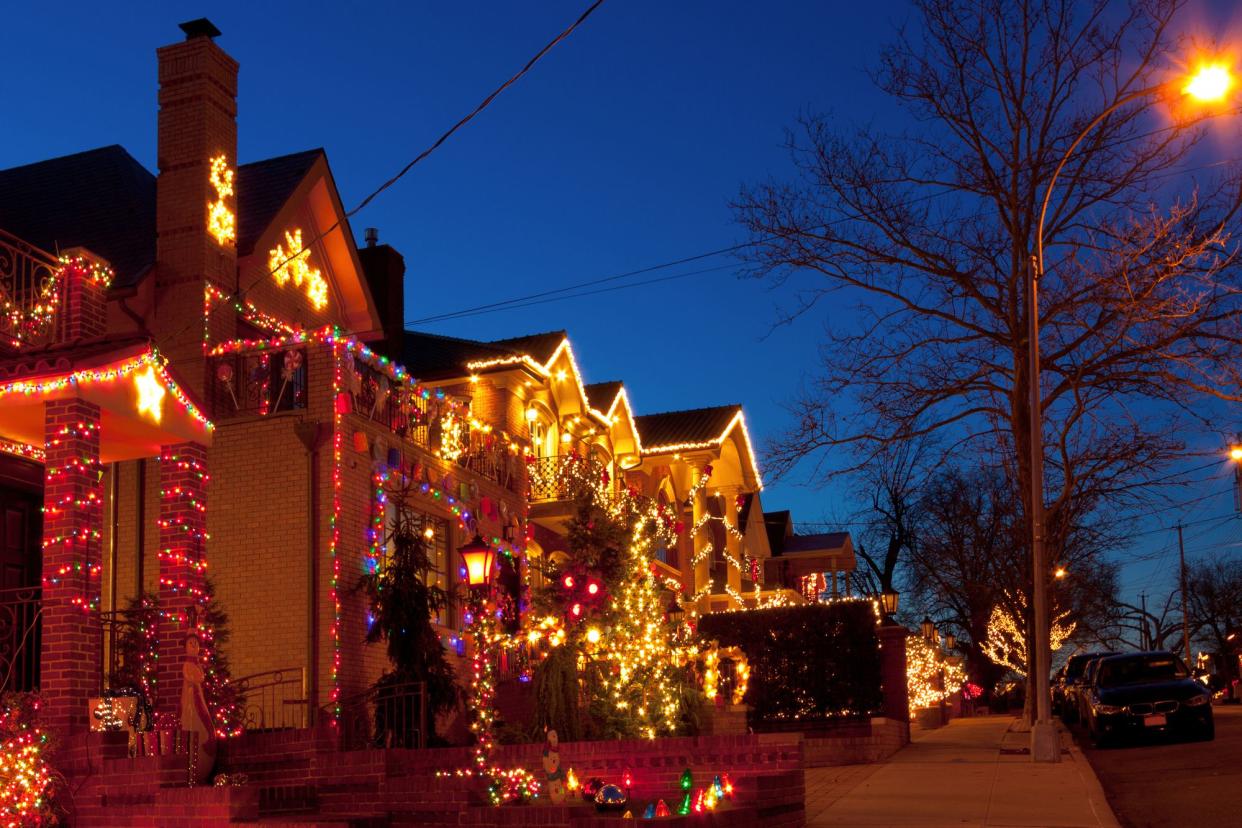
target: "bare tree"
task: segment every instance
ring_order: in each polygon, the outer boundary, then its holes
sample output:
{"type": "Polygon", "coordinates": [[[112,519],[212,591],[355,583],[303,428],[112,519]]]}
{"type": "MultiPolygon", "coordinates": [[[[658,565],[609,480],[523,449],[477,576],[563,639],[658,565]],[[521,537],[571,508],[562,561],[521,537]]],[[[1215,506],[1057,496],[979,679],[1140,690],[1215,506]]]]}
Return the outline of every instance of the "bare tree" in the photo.
{"type": "Polygon", "coordinates": [[[858,473],[856,493],[867,505],[855,517],[862,523],[857,552],[865,567],[852,573],[853,582],[863,594],[876,594],[896,587],[898,569],[914,549],[923,486],[927,477],[926,458],[929,441],[925,438],[895,442],[879,453],[858,473]]]}
{"type": "Polygon", "coordinates": [[[1217,668],[1220,674],[1227,679],[1237,678],[1238,635],[1242,632],[1242,559],[1233,557],[1201,561],[1189,564],[1187,575],[1187,608],[1192,630],[1192,641],[1198,638],[1217,659],[1217,668]]]}
{"type": "Polygon", "coordinates": [[[1117,602],[1113,623],[1101,631],[1099,641],[1107,646],[1121,646],[1133,649],[1144,649],[1163,650],[1176,647],[1181,638],[1182,629],[1180,612],[1175,609],[1179,603],[1179,594],[1172,590],[1165,597],[1162,603],[1154,604],[1151,608],[1122,601],[1117,602]]]}
{"type": "MultiPolygon", "coordinates": [[[[1172,37],[1181,0],[1147,0],[1122,6],[1098,0],[915,0],[916,18],[885,53],[873,79],[912,118],[911,130],[889,134],[870,127],[843,135],[829,116],[806,115],[788,141],[799,177],[743,189],[735,208],[751,234],[754,273],[778,282],[797,277],[800,301],[791,317],[827,301],[857,303],[859,324],[836,324],[822,351],[822,374],[792,408],[797,421],[772,455],[778,473],[807,458],[860,465],[895,441],[936,432],[947,456],[979,444],[1012,460],[1003,466],[1029,506],[1029,371],[1024,284],[1042,197],[1066,150],[1100,112],[1141,89],[1164,89],[1184,52],[1172,37]]],[[[1047,268],[1040,285],[1048,543],[1052,562],[1063,564],[1074,538],[1099,512],[1128,506],[1144,495],[1144,484],[1184,451],[1183,435],[1203,397],[1242,400],[1242,315],[1235,230],[1242,191],[1236,170],[1217,169],[1201,188],[1187,160],[1206,132],[1184,112],[1169,112],[1170,97],[1154,91],[1118,107],[1092,130],[1062,171],[1046,225],[1047,268]]]]}

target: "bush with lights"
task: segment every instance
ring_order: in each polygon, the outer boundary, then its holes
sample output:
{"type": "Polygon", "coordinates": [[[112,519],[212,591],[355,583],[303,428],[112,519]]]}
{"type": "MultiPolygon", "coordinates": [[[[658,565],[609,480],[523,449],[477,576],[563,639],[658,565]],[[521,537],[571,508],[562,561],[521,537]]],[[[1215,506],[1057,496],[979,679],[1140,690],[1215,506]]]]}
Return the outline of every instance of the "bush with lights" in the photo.
{"type": "Polygon", "coordinates": [[[53,773],[47,761],[48,737],[37,725],[38,700],[30,694],[2,694],[0,698],[0,824],[7,826],[44,826],[58,824],[51,799],[53,784],[53,773]]]}

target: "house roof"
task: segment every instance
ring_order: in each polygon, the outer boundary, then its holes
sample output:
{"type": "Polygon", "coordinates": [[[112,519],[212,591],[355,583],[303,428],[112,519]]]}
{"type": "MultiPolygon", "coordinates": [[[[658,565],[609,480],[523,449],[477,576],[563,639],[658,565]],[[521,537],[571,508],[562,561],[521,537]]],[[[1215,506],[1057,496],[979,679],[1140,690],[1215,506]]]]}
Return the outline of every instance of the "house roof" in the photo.
{"type": "Polygon", "coordinates": [[[115,287],[128,287],[140,281],[155,261],[155,177],[119,145],[112,145],[0,171],[0,228],[52,253],[80,245],[107,259],[116,272],[115,287]]]}
{"type": "Polygon", "coordinates": [[[850,537],[848,532],[835,532],[804,535],[795,534],[785,537],[782,554],[804,552],[818,552],[838,550],[845,546],[850,537]]]}
{"type": "MultiPolygon", "coordinates": [[[[80,245],[107,259],[116,272],[115,285],[124,289],[140,282],[155,261],[156,231],[156,178],[118,144],[0,171],[0,228],[52,253],[80,245]]],[[[246,256],[324,150],[314,149],[239,166],[237,174],[238,254],[246,256]]]]}
{"type": "Polygon", "coordinates": [[[564,331],[548,332],[487,342],[414,331],[405,331],[402,358],[404,365],[411,374],[421,379],[431,379],[460,375],[469,371],[469,363],[482,361],[515,359],[526,355],[541,365],[549,361],[567,335],[564,331]]]}
{"type": "Polygon", "coordinates": [[[762,513],[771,552],[776,556],[783,549],[786,537],[792,531],[791,514],[789,509],[762,513]]]}
{"type": "Polygon", "coordinates": [[[588,384],[584,388],[589,406],[606,414],[623,387],[623,381],[608,381],[588,384]]]}
{"type": "Polygon", "coordinates": [[[246,164],[238,166],[236,182],[238,222],[237,245],[238,256],[252,254],[255,243],[270,224],[318,159],[325,154],[322,148],[318,148],[246,164]]]}
{"type": "Polygon", "coordinates": [[[645,453],[669,446],[695,447],[721,443],[726,430],[743,409],[739,403],[721,406],[642,415],[634,418],[645,453]]]}
{"type": "Polygon", "coordinates": [[[490,346],[506,349],[516,354],[527,354],[540,363],[545,364],[550,360],[560,345],[567,337],[567,332],[563,330],[557,330],[488,342],[490,346]]]}

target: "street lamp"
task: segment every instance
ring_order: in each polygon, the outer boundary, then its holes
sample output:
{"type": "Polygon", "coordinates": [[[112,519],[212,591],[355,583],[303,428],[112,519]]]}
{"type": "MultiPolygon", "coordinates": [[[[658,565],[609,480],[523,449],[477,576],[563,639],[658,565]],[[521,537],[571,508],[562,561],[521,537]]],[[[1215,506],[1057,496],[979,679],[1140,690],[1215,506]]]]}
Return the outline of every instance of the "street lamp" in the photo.
{"type": "Polygon", "coordinates": [[[937,638],[937,633],[935,624],[926,614],[924,618],[921,622],[920,626],[923,637],[929,643],[935,642],[937,638]]]}
{"type": "Polygon", "coordinates": [[[899,593],[891,588],[880,592],[881,607],[884,617],[888,618],[896,614],[898,605],[899,593]]]}
{"type": "Polygon", "coordinates": [[[956,644],[956,636],[951,632],[946,632],[945,637],[945,647],[946,651],[950,651],[954,649],[956,644]]]}
{"type": "MultiPolygon", "coordinates": [[[[1028,262],[1027,297],[1029,370],[1030,382],[1030,518],[1032,538],[1034,645],[1030,668],[1032,672],[1036,719],[1032,726],[1031,756],[1034,762],[1060,762],[1059,736],[1051,718],[1049,675],[1050,663],[1050,622],[1048,596],[1047,559],[1044,538],[1042,411],[1040,372],[1038,302],[1038,284],[1045,272],[1044,245],[1044,225],[1051,196],[1059,176],[1077,148],[1089,133],[1117,109],[1138,99],[1175,91],[1175,83],[1164,83],[1134,91],[1122,96],[1102,111],[1082,130],[1062,156],[1045,188],[1035,235],[1036,251],[1028,262]]],[[[1235,83],[1229,67],[1221,63],[1202,63],[1184,82],[1179,92],[1199,103],[1212,103],[1224,100],[1235,83]]]]}

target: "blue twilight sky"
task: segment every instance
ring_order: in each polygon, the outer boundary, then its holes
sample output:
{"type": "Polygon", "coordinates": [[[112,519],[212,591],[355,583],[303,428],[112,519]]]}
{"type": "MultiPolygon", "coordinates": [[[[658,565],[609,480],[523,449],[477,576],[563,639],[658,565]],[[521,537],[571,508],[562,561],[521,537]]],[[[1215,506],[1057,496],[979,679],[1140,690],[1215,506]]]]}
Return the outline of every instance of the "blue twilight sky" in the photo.
{"type": "MultiPolygon", "coordinates": [[[[353,220],[355,234],[372,225],[407,258],[407,321],[688,257],[745,240],[728,207],[741,183],[789,175],[782,130],[802,109],[831,111],[844,122],[894,123],[897,114],[866,77],[893,29],[909,15],[905,3],[610,0],[578,31],[463,131],[353,220]]],[[[30,3],[6,9],[5,71],[0,76],[5,112],[0,139],[0,168],[118,142],[154,172],[156,115],[155,47],[181,39],[176,23],[207,14],[224,34],[217,42],[240,62],[239,161],[245,162],[318,146],[325,147],[344,201],[350,208],[466,112],[587,6],[587,0],[456,3],[218,2],[30,3]]],[[[826,305],[789,327],[771,329],[787,293],[738,276],[738,261],[721,256],[639,279],[716,267],[712,272],[639,287],[419,327],[446,334],[488,339],[566,327],[588,381],[624,379],[639,413],[733,402],[745,403],[752,435],[760,444],[787,424],[781,405],[812,371],[824,327],[852,324],[848,309],[826,305]]],[[[1194,473],[1195,485],[1170,494],[1173,500],[1205,499],[1145,518],[1144,530],[1230,513],[1231,471],[1221,468],[1194,473]]],[[[1153,530],[1137,539],[1122,581],[1127,592],[1166,589],[1177,558],[1173,533],[1153,530]]],[[[853,510],[840,485],[812,489],[793,480],[770,485],[764,496],[767,508],[791,507],[803,521],[844,520],[853,510]]],[[[1211,520],[1186,529],[1190,557],[1242,544],[1238,520],[1211,520]]],[[[1240,22],[1227,0],[1196,0],[1185,17],[1188,27],[1223,33],[1240,22]]],[[[1218,435],[1192,435],[1201,449],[1219,447],[1218,435]]]]}

